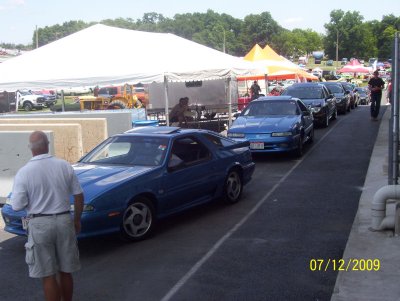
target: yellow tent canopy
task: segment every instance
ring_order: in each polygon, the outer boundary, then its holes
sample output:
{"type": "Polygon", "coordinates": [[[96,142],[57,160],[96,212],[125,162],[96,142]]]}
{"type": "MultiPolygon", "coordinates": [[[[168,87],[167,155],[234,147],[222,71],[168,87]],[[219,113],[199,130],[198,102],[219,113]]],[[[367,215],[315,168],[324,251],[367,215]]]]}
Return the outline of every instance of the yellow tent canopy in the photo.
{"type": "Polygon", "coordinates": [[[243,60],[253,61],[257,61],[261,65],[265,66],[266,73],[258,76],[244,77],[239,77],[238,80],[245,80],[264,79],[266,75],[268,79],[298,79],[317,80],[317,77],[305,71],[290,61],[276,53],[268,44],[263,50],[257,43],[246,55],[243,60]]]}

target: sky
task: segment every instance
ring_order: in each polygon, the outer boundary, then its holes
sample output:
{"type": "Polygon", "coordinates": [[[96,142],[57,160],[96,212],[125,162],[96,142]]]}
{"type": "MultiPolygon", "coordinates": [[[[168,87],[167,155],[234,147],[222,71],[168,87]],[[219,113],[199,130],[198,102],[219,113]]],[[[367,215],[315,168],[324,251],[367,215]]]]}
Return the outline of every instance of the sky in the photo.
{"type": "Polygon", "coordinates": [[[357,11],[364,17],[364,21],[376,20],[380,21],[384,15],[392,14],[398,17],[400,16],[400,0],[336,0],[332,1],[318,0],[288,0],[282,1],[254,0],[197,0],[193,1],[187,0],[70,0],[0,0],[0,43],[28,44],[32,43],[32,39],[35,28],[55,25],[74,20],[81,20],[85,22],[100,21],[105,19],[130,18],[134,20],[142,18],[144,13],[153,12],[161,14],[165,17],[172,18],[175,14],[192,13],[204,13],[209,9],[221,14],[225,13],[239,19],[251,14],[259,14],[266,11],[270,12],[273,19],[281,26],[290,30],[295,28],[312,29],[320,33],[325,34],[324,24],[330,21],[330,11],[338,9],[345,11],[357,11]]]}

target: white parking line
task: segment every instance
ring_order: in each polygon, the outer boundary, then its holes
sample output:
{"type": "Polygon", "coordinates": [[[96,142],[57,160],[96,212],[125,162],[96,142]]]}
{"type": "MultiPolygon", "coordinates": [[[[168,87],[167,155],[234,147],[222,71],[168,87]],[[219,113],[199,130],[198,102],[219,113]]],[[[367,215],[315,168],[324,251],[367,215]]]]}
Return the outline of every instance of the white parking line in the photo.
{"type": "Polygon", "coordinates": [[[309,150],[272,188],[271,189],[253,208],[253,209],[236,224],[222,237],[218,240],[208,252],[198,261],[194,265],[168,292],[160,301],[169,301],[185,284],[203,265],[220,247],[223,243],[245,223],[270,196],[286,179],[297,167],[305,158],[307,158],[314,148],[320,144],[325,138],[338,124],[342,120],[336,120],[335,125],[315,144],[309,150]]]}

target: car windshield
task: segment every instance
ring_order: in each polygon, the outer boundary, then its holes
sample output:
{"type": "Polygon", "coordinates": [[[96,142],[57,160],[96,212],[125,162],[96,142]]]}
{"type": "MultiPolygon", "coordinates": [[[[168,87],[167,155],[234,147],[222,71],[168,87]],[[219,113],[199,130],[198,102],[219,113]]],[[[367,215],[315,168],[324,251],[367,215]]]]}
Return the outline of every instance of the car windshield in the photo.
{"type": "Polygon", "coordinates": [[[124,136],[119,136],[115,137],[111,137],[93,150],[78,162],[82,163],[116,165],[133,165],[156,166],[161,165],[164,159],[167,148],[168,139],[164,138],[152,137],[124,136]]]}
{"type": "Polygon", "coordinates": [[[283,94],[288,95],[302,99],[319,99],[323,98],[322,93],[322,89],[319,87],[310,86],[306,87],[307,86],[303,86],[301,87],[292,87],[288,89],[283,94]]]}
{"type": "Polygon", "coordinates": [[[327,85],[327,86],[332,93],[343,93],[343,88],[341,86],[337,85],[327,85]]]}
{"type": "Polygon", "coordinates": [[[294,101],[289,102],[277,101],[269,102],[263,101],[265,102],[253,102],[243,111],[242,116],[255,116],[276,115],[297,115],[297,107],[294,101]]]}

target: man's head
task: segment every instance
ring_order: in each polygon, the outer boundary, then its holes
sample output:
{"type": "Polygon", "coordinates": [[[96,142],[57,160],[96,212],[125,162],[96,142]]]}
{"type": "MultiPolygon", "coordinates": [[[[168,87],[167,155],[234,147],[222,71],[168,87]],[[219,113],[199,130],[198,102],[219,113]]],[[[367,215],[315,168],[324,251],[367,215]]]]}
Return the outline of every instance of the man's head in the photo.
{"type": "Polygon", "coordinates": [[[255,79],[254,84],[258,84],[258,81],[256,80],[255,79]]]}
{"type": "Polygon", "coordinates": [[[182,97],[181,99],[180,97],[179,103],[183,105],[188,105],[189,99],[188,97],[182,97]]]}
{"type": "Polygon", "coordinates": [[[379,76],[379,73],[376,69],[373,73],[374,76],[377,77],[379,76]]]}
{"type": "Polygon", "coordinates": [[[31,150],[33,156],[35,156],[43,154],[47,154],[49,150],[49,142],[47,137],[45,133],[41,131],[34,131],[30,136],[29,140],[29,144],[28,146],[31,150]]]}

